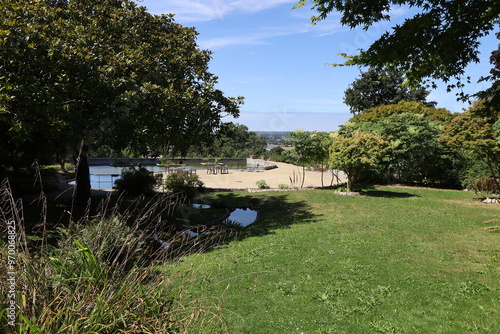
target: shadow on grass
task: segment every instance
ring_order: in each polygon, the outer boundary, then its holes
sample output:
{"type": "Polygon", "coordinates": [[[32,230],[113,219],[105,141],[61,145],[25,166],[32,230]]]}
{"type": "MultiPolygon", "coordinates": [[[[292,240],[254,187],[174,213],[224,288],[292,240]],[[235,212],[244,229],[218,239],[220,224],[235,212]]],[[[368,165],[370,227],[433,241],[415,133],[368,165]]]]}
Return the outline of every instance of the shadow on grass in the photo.
{"type": "Polygon", "coordinates": [[[363,195],[371,197],[395,198],[406,198],[419,197],[421,196],[405,192],[396,192],[383,190],[371,189],[363,192],[363,195]]]}
{"type": "Polygon", "coordinates": [[[224,203],[231,207],[243,207],[251,203],[259,213],[256,222],[243,229],[241,233],[242,238],[254,236],[261,236],[273,233],[272,231],[278,229],[288,228],[292,225],[297,224],[305,224],[314,221],[318,215],[313,214],[309,204],[305,200],[300,201],[292,200],[284,193],[274,193],[266,193],[266,196],[239,195],[234,193],[219,193],[214,196],[214,203],[224,203]]]}
{"type": "MultiPolygon", "coordinates": [[[[204,212],[201,217],[194,217],[191,211],[187,210],[185,206],[177,206],[177,212],[163,212],[165,206],[156,202],[163,202],[162,197],[151,197],[121,196],[116,193],[109,197],[105,196],[93,196],[89,207],[83,207],[73,206],[72,199],[67,197],[54,198],[49,195],[44,202],[32,198],[23,200],[23,206],[27,231],[33,237],[41,237],[44,232],[49,244],[56,245],[60,237],[57,228],[65,228],[72,224],[70,221],[90,220],[115,214],[128,216],[130,225],[138,219],[143,222],[139,225],[143,228],[157,227],[158,222],[167,223],[166,227],[173,224],[182,225],[182,235],[190,230],[195,232],[202,230],[212,232],[196,238],[191,241],[203,247],[197,247],[198,251],[206,252],[219,245],[238,239],[242,239],[253,236],[261,236],[272,234],[274,230],[287,228],[295,224],[306,224],[315,220],[318,215],[313,213],[307,200],[298,200],[293,196],[289,196],[285,193],[277,193],[254,194],[226,192],[212,194],[207,197],[211,203],[214,212],[204,212]],[[215,225],[202,227],[214,219],[215,215],[224,214],[228,209],[241,208],[250,207],[258,211],[258,217],[255,223],[243,228],[231,228],[215,225]]],[[[191,245],[187,240],[183,240],[183,249],[191,245]]],[[[38,243],[33,239],[35,249],[38,243]]]]}
{"type": "Polygon", "coordinates": [[[145,229],[161,220],[161,217],[170,215],[174,207],[177,208],[181,205],[168,205],[173,202],[161,194],[150,197],[121,194],[116,191],[94,191],[87,206],[76,205],[69,192],[64,192],[64,196],[60,196],[61,190],[54,193],[25,196],[13,199],[22,203],[23,224],[29,239],[34,241],[30,246],[37,248],[42,236],[48,244],[55,246],[61,237],[59,229],[67,230],[76,223],[82,223],[89,224],[91,221],[105,219],[117,216],[126,221],[130,227],[139,221],[139,227],[145,229]]]}

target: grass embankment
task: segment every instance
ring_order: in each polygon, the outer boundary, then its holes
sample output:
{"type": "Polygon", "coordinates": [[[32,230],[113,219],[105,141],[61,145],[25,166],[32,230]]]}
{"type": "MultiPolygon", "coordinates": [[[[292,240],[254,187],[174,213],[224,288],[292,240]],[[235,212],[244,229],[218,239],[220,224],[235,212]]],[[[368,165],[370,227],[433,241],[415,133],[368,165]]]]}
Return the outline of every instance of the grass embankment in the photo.
{"type": "MultiPolygon", "coordinates": [[[[500,333],[500,238],[499,227],[500,205],[480,203],[473,193],[454,191],[380,187],[360,197],[343,197],[326,190],[256,193],[222,193],[206,195],[209,199],[233,207],[259,202],[259,221],[241,232],[240,239],[214,249],[212,244],[234,240],[232,232],[214,231],[197,238],[179,238],[176,253],[196,251],[197,255],[181,257],[180,261],[164,260],[164,254],[151,247],[152,233],[162,231],[161,217],[175,220],[179,225],[203,223],[221,215],[226,210],[197,211],[162,196],[148,200],[125,198],[112,198],[81,213],[67,212],[70,202],[49,203],[40,217],[41,203],[35,202],[24,210],[27,236],[46,227],[51,244],[25,253],[21,239],[15,254],[17,327],[6,326],[9,285],[3,275],[1,283],[0,332],[16,330],[21,333],[146,333],[464,333],[500,333]],[[47,222],[35,228],[37,222],[47,222]]],[[[19,210],[2,191],[1,214],[3,218],[19,210]]],[[[2,272],[7,273],[7,256],[0,258],[2,272]]],[[[6,254],[7,243],[2,243],[2,255],[6,254]]],[[[21,238],[25,231],[17,230],[21,238]]]]}
{"type": "MultiPolygon", "coordinates": [[[[189,258],[184,262],[196,267],[203,266],[190,293],[198,298],[224,296],[222,315],[231,333],[500,333],[500,234],[484,228],[500,224],[490,220],[500,217],[500,206],[480,203],[472,192],[383,187],[367,192],[366,196],[348,197],[334,195],[331,190],[318,190],[252,194],[261,200],[259,220],[245,232],[241,240],[200,256],[189,258]]],[[[246,203],[250,195],[243,193],[211,195],[219,200],[235,203],[246,203]]]]}

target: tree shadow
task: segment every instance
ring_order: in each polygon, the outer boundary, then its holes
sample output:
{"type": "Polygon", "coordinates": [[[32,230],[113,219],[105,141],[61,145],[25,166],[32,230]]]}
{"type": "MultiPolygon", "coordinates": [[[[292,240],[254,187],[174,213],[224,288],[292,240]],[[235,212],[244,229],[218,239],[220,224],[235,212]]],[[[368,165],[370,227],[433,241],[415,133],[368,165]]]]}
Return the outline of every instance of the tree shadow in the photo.
{"type": "Polygon", "coordinates": [[[363,195],[370,197],[374,197],[393,198],[404,198],[421,197],[421,196],[414,194],[413,194],[406,192],[395,192],[391,191],[374,189],[370,189],[370,190],[363,191],[363,195]]]}
{"type": "Polygon", "coordinates": [[[131,196],[124,196],[114,192],[108,196],[101,194],[94,194],[89,206],[83,207],[73,206],[71,196],[48,196],[42,200],[35,198],[26,198],[23,202],[24,220],[27,232],[32,240],[30,246],[37,249],[46,242],[51,245],[56,246],[61,236],[57,231],[61,228],[66,229],[74,222],[89,222],[95,218],[110,217],[117,215],[133,224],[139,219],[141,220],[140,228],[147,231],[160,232],[175,228],[173,238],[182,244],[178,251],[171,252],[171,256],[186,254],[192,251],[201,252],[207,252],[216,247],[238,239],[273,234],[275,230],[287,228],[295,224],[307,224],[312,222],[320,215],[312,213],[312,209],[306,200],[297,200],[283,192],[264,193],[266,195],[235,192],[223,192],[202,196],[202,201],[208,201],[214,210],[210,213],[206,212],[199,214],[203,217],[196,217],[192,211],[201,211],[192,208],[186,203],[171,205],[172,209],[165,210],[169,205],[169,200],[161,194],[151,198],[131,196]],[[255,222],[245,227],[229,226],[221,223],[218,218],[236,208],[249,208],[258,211],[257,218],[255,222]],[[200,237],[192,237],[192,232],[196,232],[200,237]],[[45,241],[37,241],[45,237],[45,241]]]}
{"type": "Polygon", "coordinates": [[[249,207],[258,211],[258,217],[255,222],[242,229],[240,234],[242,238],[254,236],[263,236],[268,234],[272,234],[274,230],[288,228],[295,224],[305,224],[313,222],[319,215],[313,213],[310,205],[305,201],[296,201],[290,200],[290,197],[283,193],[276,192],[271,195],[266,192],[266,196],[241,195],[233,193],[218,193],[213,198],[213,203],[217,206],[223,203],[233,208],[242,207],[249,207]]]}

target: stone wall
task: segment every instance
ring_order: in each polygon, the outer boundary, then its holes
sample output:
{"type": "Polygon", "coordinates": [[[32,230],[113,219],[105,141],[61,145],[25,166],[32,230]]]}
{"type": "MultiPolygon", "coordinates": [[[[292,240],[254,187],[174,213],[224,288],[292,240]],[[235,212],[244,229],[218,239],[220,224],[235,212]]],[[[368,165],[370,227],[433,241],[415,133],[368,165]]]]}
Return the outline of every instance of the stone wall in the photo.
{"type": "Polygon", "coordinates": [[[144,166],[148,166],[155,165],[159,162],[158,159],[142,158],[87,158],[89,166],[104,166],[116,164],[129,165],[136,165],[139,163],[144,166]]]}
{"type": "MultiPolygon", "coordinates": [[[[88,158],[88,162],[89,166],[104,166],[116,164],[131,165],[136,165],[139,163],[144,166],[148,166],[155,165],[159,163],[159,159],[141,158],[88,158]]],[[[247,160],[253,160],[265,162],[262,160],[251,159],[241,158],[223,158],[218,162],[223,163],[244,163],[249,161],[247,160]]],[[[181,160],[186,164],[193,163],[197,163],[208,162],[201,158],[185,158],[181,160]]],[[[177,162],[181,158],[172,159],[173,162],[177,162]]],[[[216,159],[210,159],[213,163],[216,159]]],[[[261,166],[263,165],[261,162],[261,166]]]]}

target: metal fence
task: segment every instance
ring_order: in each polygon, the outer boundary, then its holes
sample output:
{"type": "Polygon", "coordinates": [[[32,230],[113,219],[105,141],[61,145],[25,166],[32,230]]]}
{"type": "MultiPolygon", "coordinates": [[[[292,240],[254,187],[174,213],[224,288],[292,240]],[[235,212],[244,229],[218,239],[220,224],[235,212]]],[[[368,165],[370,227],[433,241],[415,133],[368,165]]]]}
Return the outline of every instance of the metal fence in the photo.
{"type": "Polygon", "coordinates": [[[114,186],[114,182],[115,180],[120,178],[120,175],[114,174],[90,174],[91,183],[91,187],[97,189],[112,189],[114,186]]]}

